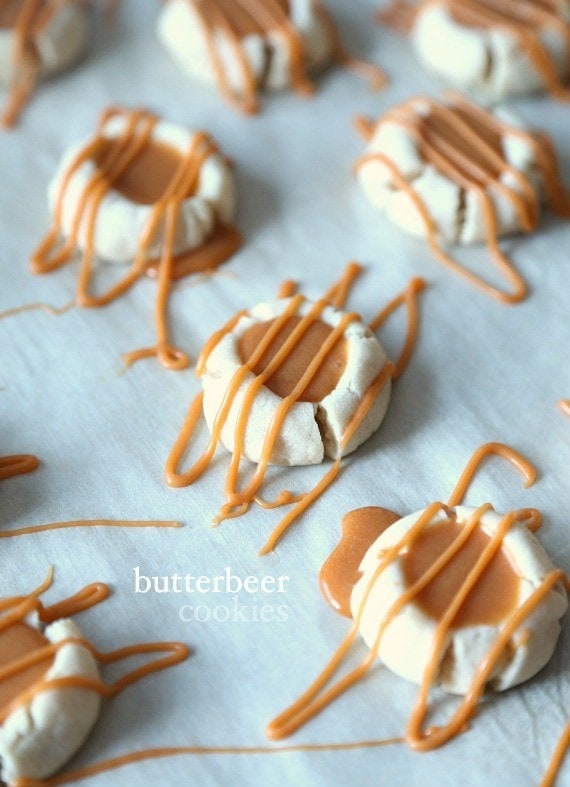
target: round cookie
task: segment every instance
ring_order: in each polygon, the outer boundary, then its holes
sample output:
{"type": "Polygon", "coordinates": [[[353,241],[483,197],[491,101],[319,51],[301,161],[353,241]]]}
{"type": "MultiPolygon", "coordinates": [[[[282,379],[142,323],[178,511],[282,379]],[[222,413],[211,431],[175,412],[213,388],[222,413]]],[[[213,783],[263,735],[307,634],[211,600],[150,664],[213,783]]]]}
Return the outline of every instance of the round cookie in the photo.
{"type": "Polygon", "coordinates": [[[411,35],[413,46],[420,61],[438,76],[463,89],[474,91],[493,99],[547,88],[555,94],[563,95],[565,91],[561,84],[570,75],[570,2],[566,0],[516,0],[422,0],[415,12],[411,35]]]}
{"type": "Polygon", "coordinates": [[[0,778],[11,784],[20,778],[43,779],[56,772],[67,762],[83,743],[98,717],[101,701],[99,694],[88,689],[69,686],[58,688],[40,687],[28,700],[18,705],[18,697],[36,683],[76,677],[97,680],[99,675],[95,659],[81,641],[71,641],[61,645],[66,639],[83,640],[81,632],[72,620],[62,619],[47,626],[43,632],[35,615],[25,621],[0,630],[0,667],[5,668],[43,648],[54,646],[47,660],[25,670],[21,670],[13,677],[0,681],[0,713],[9,711],[0,723],[0,778]],[[9,710],[7,705],[12,702],[17,702],[15,709],[9,710]]]}
{"type": "Polygon", "coordinates": [[[357,180],[370,202],[385,212],[388,218],[406,232],[421,237],[428,237],[427,221],[410,194],[409,188],[418,196],[432,220],[439,239],[445,243],[466,244],[485,241],[489,232],[487,208],[479,193],[481,188],[493,211],[498,236],[526,229],[528,210],[521,210],[520,204],[523,199],[538,207],[544,189],[532,137],[520,119],[504,108],[488,112],[466,103],[456,104],[452,98],[443,103],[419,96],[409,100],[387,112],[375,125],[364,156],[357,165],[357,180]],[[442,166],[443,158],[437,154],[451,145],[456,149],[457,167],[442,166]],[[465,172],[470,164],[476,173],[471,188],[466,183],[465,172]],[[482,151],[478,156],[474,141],[476,136],[482,151]],[[403,182],[394,176],[396,169],[403,182]]]}
{"type": "MultiPolygon", "coordinates": [[[[48,197],[52,214],[58,212],[61,232],[65,238],[75,237],[77,246],[84,251],[88,248],[90,212],[85,208],[86,196],[97,180],[102,181],[108,176],[106,164],[119,150],[129,129],[133,137],[148,138],[131,160],[130,165],[106,190],[98,202],[93,235],[93,252],[106,261],[124,263],[133,262],[140,250],[141,240],[148,236],[148,228],[157,205],[162,201],[184,160],[191,152],[196,159],[197,172],[194,185],[178,203],[176,232],[172,251],[176,256],[200,247],[214,231],[218,224],[229,224],[235,215],[235,184],[231,168],[208,136],[202,132],[193,132],[162,119],[156,121],[148,131],[148,116],[142,114],[136,123],[131,113],[111,112],[102,122],[97,143],[90,139],[77,144],[65,154],[49,187],[48,197]]],[[[165,237],[165,222],[161,221],[145,245],[145,255],[150,259],[160,257],[165,237]]]]}
{"type": "MultiPolygon", "coordinates": [[[[360,565],[362,575],[352,591],[351,609],[359,630],[368,646],[375,649],[382,662],[395,673],[419,685],[432,659],[438,659],[433,681],[451,693],[468,694],[476,673],[507,620],[528,601],[554,567],[538,541],[526,527],[516,522],[504,533],[499,550],[470,592],[448,629],[441,650],[434,655],[433,648],[437,627],[469,573],[499,528],[503,517],[492,510],[480,511],[472,507],[458,506],[430,516],[416,536],[411,538],[410,531],[428,509],[404,517],[386,529],[367,551],[360,565]],[[401,604],[404,595],[435,563],[473,517],[476,521],[475,529],[457,553],[421,591],[401,604]],[[378,569],[383,558],[388,561],[383,569],[378,569]]],[[[558,580],[530,611],[514,632],[489,678],[488,685],[496,691],[502,691],[529,679],[550,660],[560,632],[559,620],[567,609],[567,597],[562,582],[558,580]]]]}
{"type": "Polygon", "coordinates": [[[312,90],[306,75],[327,65],[334,55],[335,42],[331,20],[319,0],[168,0],[164,3],[158,22],[158,35],[163,44],[186,73],[209,84],[217,85],[229,100],[243,110],[252,112],[257,110],[257,91],[261,89],[278,90],[290,87],[304,91],[312,90]]]}
{"type": "MultiPolygon", "coordinates": [[[[299,465],[318,464],[326,457],[337,458],[353,451],[379,427],[387,410],[391,387],[389,379],[379,392],[369,411],[346,446],[341,447],[342,435],[370,386],[387,362],[386,354],[371,330],[358,319],[346,319],[347,313],[328,305],[321,309],[315,322],[295,343],[295,348],[272,377],[259,387],[255,381],[304,316],[315,310],[315,303],[304,300],[294,311],[255,367],[245,373],[233,396],[230,408],[220,433],[220,441],[229,451],[234,452],[236,428],[240,414],[251,400],[251,408],[245,427],[242,455],[254,462],[260,462],[272,420],[328,337],[344,322],[338,341],[327,355],[308,387],[289,407],[272,449],[268,463],[278,465],[299,465]],[[254,400],[248,392],[255,389],[254,400]]],[[[206,420],[211,431],[233,380],[278,317],[291,310],[292,298],[286,298],[270,303],[262,303],[249,310],[220,340],[209,355],[201,379],[204,391],[203,409],[206,420]]]]}
{"type": "Polygon", "coordinates": [[[88,13],[84,5],[76,0],[62,3],[58,0],[44,0],[38,4],[23,0],[9,0],[0,7],[0,84],[9,85],[8,105],[1,120],[8,126],[13,124],[32,91],[38,78],[51,75],[68,66],[84,52],[88,37],[88,13]]]}

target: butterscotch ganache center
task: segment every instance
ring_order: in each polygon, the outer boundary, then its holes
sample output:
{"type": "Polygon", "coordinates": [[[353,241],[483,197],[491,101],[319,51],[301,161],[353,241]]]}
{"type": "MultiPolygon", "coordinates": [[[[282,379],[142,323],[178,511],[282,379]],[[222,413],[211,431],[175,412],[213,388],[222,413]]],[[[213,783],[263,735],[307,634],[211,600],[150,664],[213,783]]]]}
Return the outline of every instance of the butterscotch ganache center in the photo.
{"type": "MultiPolygon", "coordinates": [[[[15,27],[24,5],[25,0],[4,0],[3,2],[0,0],[0,29],[11,29],[15,27]]],[[[45,4],[45,0],[41,0],[40,5],[41,6],[45,4]]]]}
{"type": "MultiPolygon", "coordinates": [[[[333,328],[320,320],[316,320],[302,333],[293,349],[275,372],[265,383],[266,387],[283,399],[291,393],[332,332],[333,328]]],[[[347,341],[341,337],[327,355],[311,381],[297,400],[305,402],[320,402],[336,388],[346,366],[347,358],[347,341]]],[[[251,369],[257,376],[262,373],[301,321],[302,317],[294,316],[288,319],[257,363],[251,369]]],[[[243,364],[248,361],[275,320],[271,320],[251,326],[239,339],[239,353],[243,364]]]]}
{"type": "MultiPolygon", "coordinates": [[[[502,547],[496,552],[463,604],[451,625],[452,629],[480,625],[498,625],[515,609],[519,599],[521,578],[515,569],[506,549],[502,547]]],[[[460,549],[436,576],[414,599],[416,605],[427,615],[433,619],[440,620],[454,599],[491,539],[481,527],[477,526],[460,549]]],[[[401,557],[406,584],[409,588],[424,575],[451,545],[461,532],[462,526],[454,520],[448,519],[424,529],[401,557]]]]}
{"type": "Polygon", "coordinates": [[[439,108],[418,119],[420,138],[420,149],[429,147],[435,150],[438,159],[442,158],[461,175],[475,180],[483,185],[500,179],[505,166],[505,159],[500,135],[497,129],[486,123],[482,122],[480,118],[457,107],[448,107],[443,110],[439,108]],[[472,143],[475,136],[479,139],[476,145],[472,143]],[[468,136],[470,131],[473,137],[468,136]]]}
{"type": "Polygon", "coordinates": [[[17,668],[15,674],[0,679],[0,712],[27,689],[42,679],[54,661],[54,654],[49,652],[42,661],[26,668],[18,669],[18,663],[40,650],[49,646],[50,642],[45,636],[35,629],[22,622],[13,624],[4,630],[0,631],[0,674],[11,668],[17,668]]]}
{"type": "Polygon", "coordinates": [[[289,18],[290,14],[289,0],[199,0],[198,7],[213,26],[219,26],[228,25],[238,38],[244,38],[250,35],[263,35],[272,30],[280,30],[289,18]]]}
{"type": "MultiPolygon", "coordinates": [[[[144,205],[153,205],[161,199],[174,177],[182,162],[182,158],[176,149],[169,145],[154,140],[150,140],[138,153],[134,159],[119,177],[113,180],[112,187],[130,201],[144,205]]],[[[104,173],[107,169],[106,163],[118,141],[113,139],[105,139],[100,149],[94,158],[96,164],[104,173]]]]}

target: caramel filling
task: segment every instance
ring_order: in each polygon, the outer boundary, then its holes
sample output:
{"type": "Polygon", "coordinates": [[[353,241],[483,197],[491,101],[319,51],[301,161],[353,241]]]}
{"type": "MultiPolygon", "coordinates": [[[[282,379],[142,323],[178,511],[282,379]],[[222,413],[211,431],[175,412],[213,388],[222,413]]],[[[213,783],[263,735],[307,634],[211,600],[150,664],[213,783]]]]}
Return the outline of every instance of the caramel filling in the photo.
{"type": "MultiPolygon", "coordinates": [[[[150,140],[126,169],[113,181],[112,188],[120,193],[130,201],[145,205],[152,205],[162,199],[182,163],[182,156],[172,146],[150,140]]],[[[117,142],[107,138],[94,157],[95,164],[105,172],[105,163],[117,142]]]]}
{"type": "MultiPolygon", "coordinates": [[[[317,320],[307,328],[286,359],[264,384],[279,397],[284,398],[290,395],[302,377],[310,363],[333,332],[332,328],[321,320],[317,320]]],[[[347,341],[341,338],[334,345],[319,368],[317,373],[296,400],[305,402],[320,402],[336,388],[346,366],[347,352],[347,341]]],[[[293,331],[301,322],[301,316],[289,317],[274,337],[267,348],[251,367],[254,375],[261,375],[272,361],[288,339],[293,331]]],[[[239,340],[239,354],[244,365],[250,360],[269,329],[276,324],[276,319],[250,326],[239,340]]]]}
{"type": "MultiPolygon", "coordinates": [[[[506,550],[502,548],[491,559],[481,577],[468,596],[451,623],[450,629],[481,625],[498,625],[513,611],[519,600],[521,579],[515,570],[506,550]]],[[[453,600],[457,595],[469,574],[487,547],[491,538],[481,527],[476,527],[460,551],[455,554],[433,580],[415,596],[414,603],[428,616],[435,620],[442,619],[453,600]]],[[[402,566],[407,586],[411,587],[422,578],[458,537],[463,527],[455,520],[447,519],[425,529],[401,556],[402,566]]]]}
{"type": "MultiPolygon", "coordinates": [[[[453,94],[446,105],[422,96],[421,102],[411,101],[393,108],[376,125],[377,130],[385,123],[394,123],[401,126],[414,142],[424,163],[431,166],[460,188],[460,203],[465,203],[466,194],[470,193],[479,203],[487,233],[487,243],[492,259],[509,286],[507,290],[499,288],[467,269],[443,250],[438,238],[438,229],[435,219],[412,182],[406,179],[394,161],[383,153],[368,153],[356,162],[357,170],[372,160],[381,163],[389,170],[394,186],[408,196],[424,223],[429,246],[438,261],[465,278],[492,298],[508,304],[518,303],[528,295],[525,281],[498,246],[499,220],[492,197],[497,195],[513,204],[522,231],[529,233],[538,227],[540,207],[535,189],[528,177],[508,162],[501,145],[501,137],[508,134],[522,140],[532,148],[549,203],[557,214],[566,218],[570,217],[570,202],[561,182],[556,154],[549,138],[544,134],[526,132],[502,122],[493,115],[457,94],[453,94]]],[[[375,126],[360,119],[360,128],[365,137],[371,138],[375,126]]],[[[461,206],[458,210],[457,222],[463,221],[461,206]]]]}
{"type": "Polygon", "coordinates": [[[342,520],[342,538],[339,544],[324,563],[319,574],[319,582],[322,593],[330,605],[340,614],[346,617],[352,617],[350,601],[353,588],[361,574],[360,569],[361,562],[368,549],[384,531],[402,517],[387,509],[376,507],[365,507],[349,512],[342,520]]]}
{"type": "MultiPolygon", "coordinates": [[[[22,622],[13,625],[5,630],[0,630],[0,672],[38,651],[50,646],[49,640],[37,630],[22,622]]],[[[43,660],[17,672],[9,677],[0,680],[0,712],[23,692],[42,679],[55,660],[53,652],[49,652],[43,660]]]]}
{"type": "Polygon", "coordinates": [[[4,0],[4,2],[0,2],[0,29],[10,29],[15,27],[18,17],[21,12],[24,0],[4,0]]]}
{"type": "Polygon", "coordinates": [[[212,13],[222,15],[225,21],[240,39],[250,35],[262,35],[270,31],[279,30],[281,25],[290,18],[289,0],[273,0],[264,4],[274,13],[262,11],[264,3],[257,0],[250,0],[246,3],[238,0],[197,0],[202,7],[210,5],[216,10],[212,13]]]}

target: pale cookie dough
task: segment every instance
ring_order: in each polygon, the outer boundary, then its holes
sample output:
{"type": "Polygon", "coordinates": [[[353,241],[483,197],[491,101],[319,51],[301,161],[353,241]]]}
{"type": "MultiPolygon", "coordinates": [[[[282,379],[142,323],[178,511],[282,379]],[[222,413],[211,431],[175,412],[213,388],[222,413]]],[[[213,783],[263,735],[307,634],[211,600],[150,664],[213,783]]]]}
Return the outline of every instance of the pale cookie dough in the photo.
{"type": "MultiPolygon", "coordinates": [[[[516,631],[504,657],[499,660],[489,683],[495,691],[505,690],[530,678],[546,664],[551,657],[560,632],[560,619],[568,607],[567,595],[560,580],[552,588],[516,631]]],[[[367,646],[373,647],[381,624],[388,611],[407,588],[400,555],[376,577],[365,600],[364,595],[382,556],[390,547],[395,546],[421,515],[421,511],[401,519],[389,527],[368,550],[360,566],[362,574],[351,594],[351,610],[367,646]]],[[[431,657],[431,646],[438,621],[429,616],[412,600],[387,625],[380,642],[378,656],[391,671],[413,682],[421,685],[423,673],[431,657]]],[[[470,625],[449,630],[434,681],[451,693],[466,694],[476,671],[498,634],[501,623],[494,625],[470,625]]],[[[522,577],[516,608],[520,607],[554,567],[536,538],[522,525],[515,523],[505,535],[502,548],[507,551],[515,571],[522,577]]],[[[484,531],[491,536],[503,518],[494,511],[487,511],[481,520],[484,531]]],[[[459,506],[454,509],[459,523],[463,524],[476,512],[475,508],[459,506]]],[[[427,528],[446,518],[443,512],[434,517],[427,528]]]]}
{"type": "MultiPolygon", "coordinates": [[[[40,76],[48,76],[66,67],[76,60],[86,49],[88,38],[88,11],[83,3],[72,0],[64,4],[59,0],[47,0],[41,14],[49,13],[50,7],[54,7],[47,24],[41,26],[37,34],[31,29],[28,35],[33,41],[38,57],[40,76]]],[[[15,79],[21,66],[19,58],[15,56],[16,33],[13,26],[2,27],[0,15],[0,83],[8,83],[15,79]]],[[[23,2],[19,5],[24,6],[23,2]]]]}
{"type": "MultiPolygon", "coordinates": [[[[443,172],[433,163],[422,157],[417,140],[403,124],[397,121],[394,114],[403,110],[418,123],[430,115],[432,105],[429,100],[419,97],[410,100],[390,111],[377,122],[361,162],[357,164],[356,175],[359,184],[371,203],[384,212],[391,221],[405,231],[415,236],[424,238],[429,235],[426,223],[415,203],[394,177],[392,169],[383,162],[368,157],[375,154],[385,156],[397,169],[405,181],[421,200],[434,223],[438,239],[447,244],[467,244],[487,241],[489,230],[484,204],[474,188],[466,188],[443,172]]],[[[504,166],[497,183],[507,186],[516,195],[522,192],[521,179],[526,180],[538,203],[544,190],[543,179],[537,164],[534,148],[528,140],[516,134],[517,130],[527,131],[523,122],[513,113],[501,108],[491,114],[506,125],[501,138],[501,147],[504,166]]],[[[483,188],[493,208],[498,237],[523,230],[515,200],[499,189],[492,182],[483,188]]],[[[440,102],[444,106],[454,106],[450,103],[440,102]]]]}
{"type": "MultiPolygon", "coordinates": [[[[230,89],[238,95],[245,95],[249,89],[247,83],[251,78],[257,88],[279,90],[294,85],[291,49],[285,29],[262,26],[264,31],[246,34],[236,48],[234,36],[230,34],[224,8],[229,3],[241,4],[258,19],[267,19],[269,6],[284,7],[278,0],[222,0],[169,0],[164,3],[158,22],[158,35],[163,44],[184,71],[191,76],[213,85],[221,83],[217,62],[222,65],[223,75],[230,89]],[[220,24],[215,28],[211,45],[202,10],[212,8],[220,24]]],[[[333,43],[327,23],[316,0],[289,0],[287,14],[292,30],[301,40],[303,49],[302,69],[306,72],[311,73],[327,65],[333,57],[333,43]]]]}
{"type": "MultiPolygon", "coordinates": [[[[546,18],[547,8],[534,0],[500,0],[490,4],[495,23],[485,27],[465,24],[455,18],[452,11],[453,6],[461,7],[459,0],[424,0],[419,5],[411,32],[411,39],[418,58],[425,66],[447,82],[493,99],[500,99],[510,95],[525,93],[545,88],[545,79],[533,62],[512,21],[517,19],[516,14],[511,15],[509,6],[527,5],[537,11],[537,6],[546,18]]],[[[550,21],[541,25],[531,22],[525,34],[539,44],[560,80],[570,75],[569,47],[570,27],[570,1],[556,0],[554,9],[548,9],[550,21]]],[[[475,1],[469,4],[485,8],[488,4],[475,1]]]]}
{"type": "MultiPolygon", "coordinates": [[[[100,696],[97,692],[82,688],[68,687],[41,691],[29,702],[13,711],[0,726],[0,778],[9,784],[22,777],[37,779],[47,778],[61,768],[82,745],[98,717],[101,701],[100,696]]],[[[97,680],[99,676],[95,659],[88,649],[79,643],[68,643],[56,651],[54,662],[45,674],[46,681],[64,677],[79,676],[97,680]]],[[[82,638],[81,630],[70,620],[62,619],[47,626],[43,634],[52,644],[70,638],[82,638]]],[[[28,625],[40,626],[28,621],[28,625]]]]}
{"type": "MultiPolygon", "coordinates": [[[[273,465],[301,465],[318,464],[326,457],[337,458],[353,451],[380,427],[389,403],[391,384],[388,380],[350,441],[341,449],[341,437],[371,383],[383,368],[387,360],[386,353],[371,331],[361,321],[348,324],[343,336],[347,344],[346,365],[335,388],[319,402],[295,402],[291,407],[280,430],[270,461],[273,465]]],[[[286,298],[272,303],[262,303],[249,310],[238,322],[231,332],[226,334],[209,355],[202,381],[204,392],[203,410],[208,426],[211,430],[232,378],[243,365],[238,350],[239,339],[251,325],[271,320],[284,312],[291,299],[286,298]]],[[[247,423],[243,455],[257,464],[260,460],[264,441],[273,416],[283,400],[264,385],[258,391],[247,423]]],[[[233,453],[236,422],[248,388],[256,377],[249,371],[233,399],[229,413],[221,432],[221,443],[233,453]]],[[[318,318],[331,327],[337,326],[345,313],[327,305],[318,318]]],[[[306,300],[296,314],[304,316],[314,304],[306,300]]]]}
{"type": "MultiPolygon", "coordinates": [[[[221,153],[214,152],[202,163],[195,192],[180,203],[177,215],[176,235],[173,252],[177,255],[200,247],[214,231],[218,223],[230,224],[234,216],[236,199],[234,177],[230,166],[221,153]]],[[[142,204],[127,197],[112,187],[105,194],[98,208],[94,236],[94,251],[96,256],[110,262],[127,263],[135,260],[145,228],[156,204],[142,204]]],[[[48,196],[52,213],[61,199],[61,229],[65,238],[70,236],[80,210],[83,196],[98,169],[95,161],[88,157],[68,176],[78,158],[84,155],[91,140],[87,140],[76,145],[65,154],[49,187],[48,196]]],[[[160,119],[153,128],[151,140],[170,147],[182,156],[187,153],[197,133],[160,119]]],[[[116,114],[107,119],[101,131],[102,136],[109,139],[117,139],[125,129],[129,118],[123,114],[116,114]]],[[[149,259],[160,257],[164,242],[165,226],[162,220],[146,253],[149,259]]],[[[79,221],[78,247],[84,252],[87,248],[87,235],[88,211],[82,210],[79,221]]]]}

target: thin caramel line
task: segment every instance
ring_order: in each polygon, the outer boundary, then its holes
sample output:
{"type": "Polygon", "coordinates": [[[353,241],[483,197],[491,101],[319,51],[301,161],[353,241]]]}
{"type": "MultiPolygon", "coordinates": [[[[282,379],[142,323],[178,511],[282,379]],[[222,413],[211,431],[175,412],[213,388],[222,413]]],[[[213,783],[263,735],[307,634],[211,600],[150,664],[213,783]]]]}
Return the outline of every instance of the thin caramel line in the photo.
{"type": "Polygon", "coordinates": [[[570,744],[570,722],[565,727],[561,736],[555,747],[551,760],[541,781],[539,787],[552,787],[554,784],[570,744]]]}
{"type": "Polygon", "coordinates": [[[301,320],[268,365],[249,385],[244,397],[236,424],[234,436],[234,450],[227,477],[226,490],[228,503],[238,505],[252,498],[262,485],[273,450],[286,416],[314,378],[327,357],[339,340],[343,337],[347,327],[358,319],[358,314],[346,313],[328,336],[289,395],[282,399],[275,411],[265,435],[261,454],[252,479],[244,491],[238,493],[235,489],[238,480],[239,464],[243,450],[248,419],[258,391],[282,365],[311,325],[316,321],[326,306],[326,301],[318,301],[301,320]]]}
{"type": "Polygon", "coordinates": [[[178,467],[190,441],[199,418],[202,412],[202,405],[204,393],[200,392],[192,401],[181,430],[173,446],[165,464],[164,477],[165,481],[169,486],[178,488],[186,486],[192,483],[204,470],[207,466],[207,461],[200,473],[196,473],[194,464],[189,471],[178,473],[178,467]]]}
{"type": "Polygon", "coordinates": [[[403,743],[403,739],[395,737],[385,739],[313,744],[298,744],[278,747],[260,746],[222,746],[218,747],[200,746],[155,748],[133,752],[42,781],[25,778],[16,779],[12,787],[57,787],[113,770],[129,764],[168,757],[180,756],[239,755],[271,755],[309,752],[347,751],[376,748],[403,743]]]}
{"type": "Polygon", "coordinates": [[[356,58],[344,47],[336,25],[328,8],[321,0],[315,0],[314,4],[321,21],[326,28],[329,40],[332,42],[332,48],[334,57],[339,64],[358,74],[370,82],[372,90],[376,91],[386,87],[389,81],[384,71],[379,67],[372,63],[356,58]]]}
{"type": "Polygon", "coordinates": [[[195,11],[202,27],[220,91],[226,100],[238,110],[247,114],[253,114],[257,112],[259,107],[255,79],[239,37],[227,18],[220,11],[215,4],[209,4],[188,0],[195,11]],[[243,95],[236,94],[229,81],[217,42],[218,30],[224,33],[236,57],[240,67],[244,85],[243,95]]]}
{"type": "Polygon", "coordinates": [[[393,375],[395,379],[399,378],[407,367],[417,340],[418,329],[419,325],[417,295],[427,287],[426,281],[421,278],[413,278],[402,293],[391,300],[376,316],[369,324],[370,330],[376,331],[396,309],[405,303],[407,308],[408,320],[406,338],[399,358],[395,365],[393,375]]]}
{"type": "Polygon", "coordinates": [[[302,499],[297,503],[294,509],[285,516],[272,532],[267,540],[258,553],[261,556],[265,555],[273,550],[284,533],[293,522],[325,491],[335,479],[339,472],[340,468],[340,458],[337,459],[329,470],[312,490],[303,495],[302,499]]]}
{"type": "Polygon", "coordinates": [[[516,512],[517,521],[528,530],[533,533],[538,531],[542,525],[543,519],[542,513],[538,509],[532,508],[526,508],[522,509],[518,509],[516,512]]]}
{"type": "Polygon", "coordinates": [[[353,122],[353,126],[357,132],[365,141],[369,141],[373,136],[376,125],[374,122],[363,116],[359,115],[354,118],[353,122]]]}
{"type": "Polygon", "coordinates": [[[292,280],[284,280],[281,284],[277,292],[277,299],[283,299],[291,297],[297,293],[297,283],[292,280]]]}
{"type": "Polygon", "coordinates": [[[387,383],[395,374],[395,367],[389,360],[374,379],[361,399],[341,437],[340,444],[341,451],[346,448],[358,428],[370,410],[377,396],[387,383]]]}
{"type": "Polygon", "coordinates": [[[8,318],[25,312],[34,311],[42,311],[53,316],[59,316],[71,310],[75,305],[73,301],[72,301],[61,307],[54,307],[49,304],[41,302],[33,303],[11,308],[0,312],[0,320],[8,318]]]}
{"type": "Polygon", "coordinates": [[[10,538],[44,532],[64,529],[86,527],[121,527],[144,528],[156,527],[169,528],[179,528],[183,526],[180,522],[170,521],[118,520],[110,520],[102,519],[100,520],[78,520],[52,523],[43,525],[29,526],[23,528],[6,531],[0,531],[0,539],[10,538]]]}
{"type": "Polygon", "coordinates": [[[16,455],[0,457],[0,480],[2,480],[16,476],[30,473],[36,470],[39,465],[39,460],[35,455],[22,454],[16,455]]]}
{"type": "Polygon", "coordinates": [[[558,405],[559,409],[566,415],[570,415],[570,400],[559,400],[558,405]]]}
{"type": "Polygon", "coordinates": [[[490,455],[495,455],[507,460],[517,469],[524,479],[524,489],[531,487],[536,479],[536,471],[532,464],[522,455],[508,446],[497,442],[490,442],[479,447],[473,454],[458,481],[449,499],[448,505],[452,507],[460,505],[475,475],[483,461],[490,455]]]}
{"type": "Polygon", "coordinates": [[[357,261],[351,261],[347,265],[343,274],[339,280],[333,284],[323,296],[323,300],[329,301],[335,307],[339,309],[343,308],[350,293],[354,283],[363,270],[362,266],[357,261]]]}

